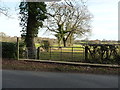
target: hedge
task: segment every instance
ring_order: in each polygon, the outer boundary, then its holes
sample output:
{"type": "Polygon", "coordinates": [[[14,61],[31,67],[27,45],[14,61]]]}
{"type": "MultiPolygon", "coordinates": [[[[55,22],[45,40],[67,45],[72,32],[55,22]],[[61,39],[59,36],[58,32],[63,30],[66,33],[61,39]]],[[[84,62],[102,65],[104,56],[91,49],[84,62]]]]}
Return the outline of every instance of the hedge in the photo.
{"type": "Polygon", "coordinates": [[[16,58],[17,54],[17,44],[16,43],[8,42],[3,42],[1,43],[0,44],[1,44],[0,47],[2,44],[2,58],[16,58]]]}

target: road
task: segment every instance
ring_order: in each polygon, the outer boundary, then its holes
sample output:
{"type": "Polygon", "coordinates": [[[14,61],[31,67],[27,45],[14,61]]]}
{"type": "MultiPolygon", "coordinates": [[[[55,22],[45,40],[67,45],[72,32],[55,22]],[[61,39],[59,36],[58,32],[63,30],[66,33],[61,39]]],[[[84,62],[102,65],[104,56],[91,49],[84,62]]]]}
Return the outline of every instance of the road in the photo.
{"type": "Polygon", "coordinates": [[[3,85],[2,83],[3,88],[118,88],[118,76],[116,75],[112,76],[114,75],[101,75],[89,74],[73,73],[66,73],[50,72],[43,72],[27,71],[10,70],[3,70],[2,75],[3,85]]]}

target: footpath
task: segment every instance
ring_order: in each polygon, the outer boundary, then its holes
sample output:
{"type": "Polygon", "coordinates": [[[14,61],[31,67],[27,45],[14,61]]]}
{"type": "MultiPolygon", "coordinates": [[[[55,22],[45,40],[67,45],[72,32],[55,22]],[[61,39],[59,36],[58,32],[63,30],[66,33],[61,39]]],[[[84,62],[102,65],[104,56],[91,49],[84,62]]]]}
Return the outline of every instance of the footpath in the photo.
{"type": "Polygon", "coordinates": [[[44,60],[30,59],[20,59],[20,60],[32,62],[36,62],[47,63],[51,63],[62,64],[69,65],[82,66],[96,67],[105,67],[116,68],[120,68],[120,65],[104,64],[100,64],[86,63],[73,62],[59,61],[48,60],[44,60]]]}

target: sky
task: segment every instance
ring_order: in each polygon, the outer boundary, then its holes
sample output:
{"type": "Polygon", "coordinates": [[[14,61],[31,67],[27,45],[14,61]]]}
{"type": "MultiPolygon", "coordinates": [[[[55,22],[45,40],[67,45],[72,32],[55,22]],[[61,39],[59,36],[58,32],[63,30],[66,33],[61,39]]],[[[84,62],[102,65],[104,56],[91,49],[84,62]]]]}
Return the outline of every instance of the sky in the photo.
{"type": "MultiPolygon", "coordinates": [[[[90,36],[88,37],[87,38],[91,40],[97,40],[95,39],[104,40],[102,39],[109,40],[118,40],[118,4],[119,0],[87,0],[87,3],[86,3],[90,12],[92,13],[93,17],[91,24],[92,28],[92,31],[90,36]]],[[[11,17],[9,18],[1,14],[0,15],[0,32],[5,32],[7,35],[12,36],[19,36],[21,35],[20,30],[21,32],[21,27],[19,25],[20,20],[18,19],[19,13],[18,15],[19,11],[18,9],[19,3],[20,2],[15,2],[15,0],[11,2],[9,1],[10,2],[5,1],[7,2],[0,2],[0,6],[7,6],[9,9],[9,15],[11,15],[11,17]]],[[[47,37],[54,38],[54,36],[52,34],[43,32],[46,30],[39,30],[39,32],[38,36],[41,37],[47,37]]],[[[84,38],[80,38],[80,39],[84,39],[87,37],[82,37],[84,38]]]]}

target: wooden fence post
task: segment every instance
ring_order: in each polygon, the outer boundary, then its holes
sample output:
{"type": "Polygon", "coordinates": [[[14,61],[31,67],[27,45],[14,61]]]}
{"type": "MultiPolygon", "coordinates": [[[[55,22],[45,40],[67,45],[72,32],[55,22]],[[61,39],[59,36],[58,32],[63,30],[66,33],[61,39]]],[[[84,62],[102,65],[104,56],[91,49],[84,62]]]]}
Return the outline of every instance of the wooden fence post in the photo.
{"type": "Polygon", "coordinates": [[[51,59],[51,49],[52,47],[51,46],[49,47],[50,51],[50,61],[51,59]]]}
{"type": "Polygon", "coordinates": [[[17,60],[19,60],[19,37],[17,37],[17,60]]]}
{"type": "Polygon", "coordinates": [[[72,49],[72,62],[73,60],[73,54],[74,50],[73,52],[73,46],[72,49]]]}
{"type": "Polygon", "coordinates": [[[88,46],[85,46],[85,61],[88,61],[88,46]]]}
{"type": "Polygon", "coordinates": [[[37,59],[40,59],[40,47],[38,47],[37,52],[37,59]]]}

